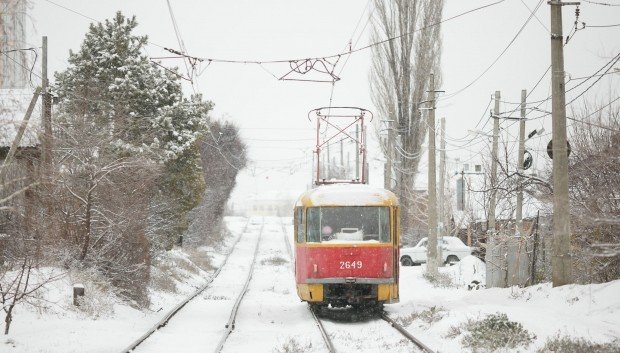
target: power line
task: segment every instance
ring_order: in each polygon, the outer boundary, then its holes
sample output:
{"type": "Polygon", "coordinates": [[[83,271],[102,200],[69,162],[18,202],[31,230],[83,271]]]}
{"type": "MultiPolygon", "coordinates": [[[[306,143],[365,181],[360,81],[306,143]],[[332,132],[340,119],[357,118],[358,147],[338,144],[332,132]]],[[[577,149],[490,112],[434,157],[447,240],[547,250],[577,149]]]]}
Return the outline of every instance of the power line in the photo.
{"type": "Polygon", "coordinates": [[[500,0],[492,3],[480,6],[466,11],[431,24],[425,25],[410,32],[404,33],[378,41],[356,49],[326,56],[288,59],[262,60],[250,59],[245,60],[241,59],[226,59],[202,57],[201,59],[212,62],[221,63],[248,64],[267,64],[288,63],[307,60],[321,60],[338,58],[346,55],[350,55],[355,53],[369,49],[376,46],[384,44],[403,37],[412,35],[416,33],[458,18],[499,4],[504,2],[507,0],[500,0]]]}
{"type": "Polygon", "coordinates": [[[443,99],[447,99],[455,96],[464,91],[473,85],[485,75],[500,59],[514,43],[519,36],[533,17],[542,4],[544,0],[540,0],[534,9],[530,14],[526,20],[517,32],[500,53],[491,63],[487,68],[463,88],[459,89],[453,93],[444,96],[443,99]]]}
{"type": "Polygon", "coordinates": [[[581,0],[584,2],[597,5],[609,6],[616,7],[620,7],[620,4],[617,4],[605,3],[589,0],[581,0]]]}
{"type": "MultiPolygon", "coordinates": [[[[597,83],[602,79],[603,75],[599,75],[597,79],[581,93],[565,105],[568,105],[572,103],[579,98],[584,94],[597,83]]],[[[610,66],[605,70],[604,74],[608,73],[611,69],[620,59],[620,52],[611,60],[613,61],[608,62],[603,68],[608,65],[610,66]]],[[[588,81],[586,80],[581,83],[588,81]]],[[[596,74],[598,74],[599,70],[596,74]]]]}
{"type": "MultiPolygon", "coordinates": [[[[170,0],[166,0],[169,13],[172,21],[173,27],[178,44],[182,54],[186,56],[187,52],[184,41],[183,40],[171,5],[170,0]]],[[[183,57],[183,62],[186,69],[189,80],[194,94],[196,93],[196,89],[193,81],[195,69],[195,60],[192,65],[191,59],[188,57],[183,57]],[[193,67],[190,71],[190,64],[193,67]]]]}
{"type": "MultiPolygon", "coordinates": [[[[64,9],[77,15],[95,22],[100,23],[101,21],[82,13],[63,5],[58,3],[51,0],[44,0],[47,2],[60,8],[64,9]]],[[[165,47],[150,41],[148,41],[149,44],[165,49],[165,47]]]]}
{"type": "Polygon", "coordinates": [[[613,24],[611,25],[587,25],[584,27],[589,28],[602,28],[615,27],[619,27],[620,25],[620,24],[613,24]]]}

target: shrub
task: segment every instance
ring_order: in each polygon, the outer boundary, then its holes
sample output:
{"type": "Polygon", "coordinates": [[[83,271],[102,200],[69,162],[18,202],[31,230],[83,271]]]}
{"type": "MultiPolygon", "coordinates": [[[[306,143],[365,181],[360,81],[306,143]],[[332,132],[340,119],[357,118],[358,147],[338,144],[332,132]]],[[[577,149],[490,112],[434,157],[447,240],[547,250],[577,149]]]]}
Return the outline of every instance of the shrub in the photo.
{"type": "Polygon", "coordinates": [[[291,338],[276,349],[275,347],[273,351],[275,353],[304,353],[312,349],[312,345],[310,342],[303,344],[299,343],[295,338],[291,338]]]}
{"type": "Polygon", "coordinates": [[[592,352],[603,353],[620,353],[620,341],[618,340],[612,342],[601,344],[592,342],[582,338],[577,338],[566,336],[561,337],[558,335],[547,340],[544,347],[538,350],[539,353],[559,352],[564,353],[588,353],[592,352]]]}
{"type": "Polygon", "coordinates": [[[440,306],[434,306],[425,310],[418,312],[411,313],[410,315],[399,317],[395,320],[400,324],[405,327],[410,325],[414,320],[420,320],[430,325],[442,319],[446,315],[447,311],[446,309],[440,306]]]}
{"type": "Polygon", "coordinates": [[[423,277],[430,283],[433,287],[448,288],[454,287],[454,284],[449,274],[443,273],[438,273],[438,274],[434,276],[427,273],[424,273],[423,277]]]}
{"type": "Polygon", "coordinates": [[[288,262],[289,261],[284,258],[279,256],[275,256],[261,260],[261,265],[270,264],[268,265],[279,266],[288,263],[288,262]]]}
{"type": "Polygon", "coordinates": [[[514,349],[520,346],[527,347],[536,337],[523,328],[520,323],[509,320],[506,314],[502,313],[489,314],[481,320],[476,321],[472,320],[468,321],[463,328],[467,331],[462,340],[462,346],[471,348],[473,352],[491,352],[503,348],[514,349]]]}

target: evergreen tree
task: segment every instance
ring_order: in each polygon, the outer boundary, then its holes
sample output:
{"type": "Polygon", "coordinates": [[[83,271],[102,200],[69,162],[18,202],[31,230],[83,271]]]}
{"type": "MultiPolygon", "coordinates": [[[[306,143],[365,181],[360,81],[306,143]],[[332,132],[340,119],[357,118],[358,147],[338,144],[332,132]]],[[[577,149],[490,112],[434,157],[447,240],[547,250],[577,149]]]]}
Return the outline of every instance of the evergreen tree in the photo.
{"type": "Polygon", "coordinates": [[[205,189],[197,141],[208,131],[208,114],[213,104],[204,101],[200,95],[183,98],[179,76],[155,66],[143,52],[148,37],[134,34],[137,23],[135,17],[127,18],[119,12],[110,20],[91,25],[79,50],[70,53],[69,66],[65,71],[56,74],[55,90],[60,99],[56,121],[57,196],[60,237],[73,244],[74,257],[83,264],[93,264],[111,274],[115,283],[126,289],[131,299],[140,300],[145,297],[144,287],[148,276],[149,250],[154,248],[153,239],[162,239],[168,248],[187,227],[186,214],[199,203],[205,189]],[[161,216],[169,227],[155,227],[147,223],[161,216]],[[132,270],[131,274],[141,274],[128,279],[117,274],[124,268],[132,270]],[[142,286],[142,290],[131,289],[138,281],[142,286]]]}

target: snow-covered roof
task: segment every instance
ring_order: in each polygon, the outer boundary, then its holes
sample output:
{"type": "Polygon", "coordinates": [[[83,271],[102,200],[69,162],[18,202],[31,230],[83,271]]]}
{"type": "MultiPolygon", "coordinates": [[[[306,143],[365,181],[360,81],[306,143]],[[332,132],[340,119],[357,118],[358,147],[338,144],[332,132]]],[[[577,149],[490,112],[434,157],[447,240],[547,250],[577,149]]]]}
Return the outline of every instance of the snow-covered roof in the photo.
{"type": "MultiPolygon", "coordinates": [[[[29,89],[0,89],[0,147],[7,147],[11,146],[24,117],[33,95],[33,92],[29,89]]],[[[41,111],[40,106],[40,96],[24,133],[19,145],[21,147],[33,147],[39,144],[38,132],[40,124],[41,111]]]]}
{"type": "Polygon", "coordinates": [[[296,206],[304,206],[308,207],[317,206],[387,206],[398,205],[398,199],[393,193],[385,189],[362,184],[334,184],[332,185],[323,185],[308,191],[300,196],[296,203],[296,206]]]}

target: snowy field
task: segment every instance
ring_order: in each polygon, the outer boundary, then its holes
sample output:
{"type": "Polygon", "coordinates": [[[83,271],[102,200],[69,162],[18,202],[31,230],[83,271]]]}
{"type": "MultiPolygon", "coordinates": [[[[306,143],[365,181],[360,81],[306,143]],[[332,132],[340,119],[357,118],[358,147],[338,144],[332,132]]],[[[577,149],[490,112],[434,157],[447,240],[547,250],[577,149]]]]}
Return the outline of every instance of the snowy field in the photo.
{"type": "MultiPolygon", "coordinates": [[[[292,233],[291,218],[266,218],[264,225],[255,218],[242,235],[246,219],[228,218],[227,224],[233,235],[222,250],[208,249],[214,265],[221,265],[226,251],[240,238],[222,271],[206,290],[187,305],[165,326],[138,348],[136,352],[210,352],[216,347],[221,338],[232,307],[247,275],[256,244],[259,244],[257,261],[247,293],[240,306],[235,328],[224,346],[223,352],[286,352],[295,347],[304,352],[326,352],[325,345],[308,309],[296,296],[290,258],[286,250],[285,233],[289,238],[292,233]]],[[[548,283],[526,288],[468,290],[467,286],[473,280],[484,282],[484,264],[476,258],[468,257],[455,266],[441,268],[445,280],[434,285],[423,278],[424,266],[401,267],[401,303],[385,306],[389,316],[396,319],[428,346],[440,352],[462,352],[463,333],[456,329],[469,320],[478,320],[488,314],[505,313],[510,320],[521,323],[526,330],[536,337],[523,352],[536,352],[548,338],[559,334],[585,338],[594,342],[608,342],[620,339],[620,281],[585,286],[575,285],[553,288],[548,283]]],[[[119,352],[153,325],[173,306],[191,293],[208,279],[212,271],[201,271],[181,278],[176,296],[161,290],[153,290],[151,310],[140,311],[113,299],[104,297],[92,302],[87,312],[75,309],[71,303],[71,285],[76,279],[68,276],[49,287],[44,294],[48,305],[44,308],[18,307],[10,334],[2,339],[1,352],[119,352]]],[[[382,320],[376,319],[362,322],[346,323],[323,320],[338,352],[415,352],[413,346],[382,320]]],[[[176,250],[170,255],[171,259],[186,257],[182,251],[176,250]]],[[[87,285],[87,294],[98,292],[87,285]]]]}

